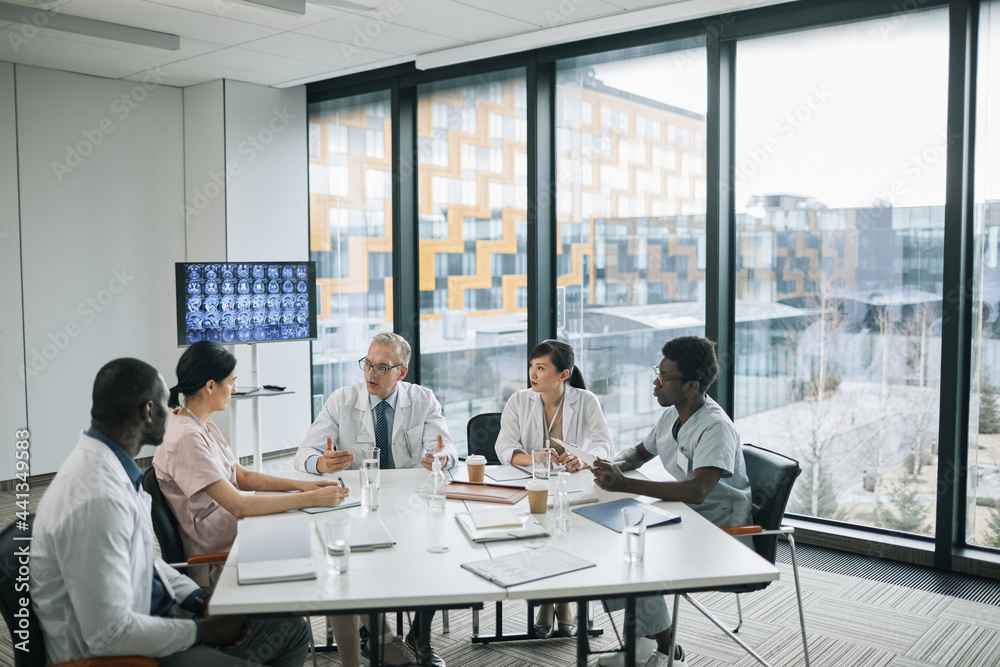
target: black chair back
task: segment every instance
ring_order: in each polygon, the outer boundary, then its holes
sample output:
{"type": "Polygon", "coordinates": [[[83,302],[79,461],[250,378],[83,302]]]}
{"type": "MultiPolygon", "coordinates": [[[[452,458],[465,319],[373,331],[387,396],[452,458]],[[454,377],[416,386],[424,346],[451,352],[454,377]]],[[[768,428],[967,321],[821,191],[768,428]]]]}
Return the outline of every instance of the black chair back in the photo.
{"type": "Polygon", "coordinates": [[[499,434],[501,413],[494,412],[492,413],[482,413],[471,418],[467,425],[467,439],[469,456],[476,454],[486,456],[488,465],[499,465],[500,461],[496,453],[495,444],[499,434]]]}
{"type": "Polygon", "coordinates": [[[151,497],[151,515],[155,534],[160,547],[161,558],[168,563],[178,563],[186,561],[178,522],[168,502],[162,495],[154,469],[151,465],[142,475],[142,487],[151,497]]]}
{"type": "MultiPolygon", "coordinates": [[[[751,489],[753,509],[753,523],[760,526],[765,530],[772,530],[780,527],[795,480],[801,474],[801,468],[798,462],[781,454],[754,445],[744,444],[743,450],[747,473],[751,489]]],[[[778,535],[754,537],[755,550],[764,558],[775,563],[778,535]]]]}
{"type": "Polygon", "coordinates": [[[14,538],[30,537],[34,515],[28,515],[26,530],[23,525],[19,529],[17,520],[5,528],[0,534],[0,610],[10,632],[13,648],[14,667],[44,667],[46,663],[46,656],[43,637],[39,623],[30,604],[27,609],[27,618],[14,615],[24,613],[20,603],[21,599],[29,597],[26,589],[17,591],[18,583],[25,583],[29,565],[22,563],[18,551],[31,545],[30,541],[14,538]]]}

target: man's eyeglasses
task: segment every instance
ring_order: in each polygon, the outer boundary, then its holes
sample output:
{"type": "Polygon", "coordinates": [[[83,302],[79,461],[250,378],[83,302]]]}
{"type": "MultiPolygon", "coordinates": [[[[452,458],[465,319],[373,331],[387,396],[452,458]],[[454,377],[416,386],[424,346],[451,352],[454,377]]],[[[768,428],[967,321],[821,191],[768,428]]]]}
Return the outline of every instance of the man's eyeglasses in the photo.
{"type": "Polygon", "coordinates": [[[367,358],[363,358],[359,360],[359,366],[365,373],[372,369],[377,376],[383,376],[390,370],[396,368],[401,368],[404,364],[399,364],[388,366],[381,364],[371,364],[367,358]]]}
{"type": "Polygon", "coordinates": [[[652,368],[656,377],[663,383],[678,380],[684,380],[684,377],[677,377],[669,378],[664,376],[660,370],[659,366],[653,366],[652,368]]]}

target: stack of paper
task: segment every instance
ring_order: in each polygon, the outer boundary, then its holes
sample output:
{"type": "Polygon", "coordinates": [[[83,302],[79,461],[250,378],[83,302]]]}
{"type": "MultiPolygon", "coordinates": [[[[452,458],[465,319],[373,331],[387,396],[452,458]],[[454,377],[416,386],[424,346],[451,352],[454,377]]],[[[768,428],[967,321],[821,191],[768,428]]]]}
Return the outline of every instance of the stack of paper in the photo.
{"type": "Polygon", "coordinates": [[[495,509],[489,509],[472,511],[470,514],[473,524],[478,529],[483,529],[503,527],[519,527],[523,525],[522,520],[518,513],[511,508],[497,508],[495,509]]]}

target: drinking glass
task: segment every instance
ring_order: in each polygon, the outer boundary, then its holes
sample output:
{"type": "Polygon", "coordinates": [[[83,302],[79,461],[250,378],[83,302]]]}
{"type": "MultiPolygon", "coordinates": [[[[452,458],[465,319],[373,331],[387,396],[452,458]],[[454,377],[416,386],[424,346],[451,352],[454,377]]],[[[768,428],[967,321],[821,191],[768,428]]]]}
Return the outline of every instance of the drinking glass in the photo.
{"type": "Polygon", "coordinates": [[[379,462],[379,453],[378,448],[372,448],[365,452],[361,470],[361,488],[362,496],[361,501],[363,510],[369,512],[378,510],[379,504],[380,473],[379,462]]]}
{"type": "Polygon", "coordinates": [[[622,520],[622,532],[625,538],[624,547],[624,559],[631,563],[637,563],[643,560],[644,550],[644,541],[646,528],[645,519],[645,510],[641,507],[632,506],[622,508],[621,512],[622,520]]]}

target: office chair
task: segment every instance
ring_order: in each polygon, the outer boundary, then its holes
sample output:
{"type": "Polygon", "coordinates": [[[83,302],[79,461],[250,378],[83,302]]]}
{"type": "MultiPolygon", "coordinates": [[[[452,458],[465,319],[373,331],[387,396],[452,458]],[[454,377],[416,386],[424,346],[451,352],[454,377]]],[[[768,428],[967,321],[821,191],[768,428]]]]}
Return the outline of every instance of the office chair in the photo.
{"type": "Polygon", "coordinates": [[[467,439],[469,455],[482,455],[486,457],[488,465],[501,465],[495,450],[495,446],[500,430],[500,423],[501,413],[494,412],[492,413],[482,413],[471,418],[467,425],[467,439]]]}
{"type": "MultiPolygon", "coordinates": [[[[19,599],[27,596],[26,592],[16,590],[17,580],[20,575],[21,565],[18,549],[32,543],[20,538],[30,538],[34,515],[29,515],[27,519],[27,529],[17,527],[17,522],[12,523],[0,533],[0,610],[9,630],[13,647],[14,667],[45,667],[47,662],[44,641],[39,622],[30,603],[27,608],[27,618],[22,617],[24,612],[19,599]],[[26,630],[25,638],[16,634],[14,630],[26,630]],[[21,645],[27,650],[20,650],[21,645]]],[[[155,667],[159,664],[155,659],[136,656],[105,657],[59,663],[51,667],[155,667]]]]}
{"type": "Polygon", "coordinates": [[[193,566],[207,566],[213,564],[225,563],[229,553],[228,551],[197,555],[185,559],[178,520],[168,502],[162,495],[154,469],[151,465],[142,475],[142,487],[151,496],[151,515],[155,534],[160,547],[161,558],[176,569],[180,569],[193,566]]]}
{"type": "MultiPolygon", "coordinates": [[[[798,462],[788,457],[757,446],[745,444],[743,450],[751,491],[753,525],[745,526],[723,527],[724,531],[734,536],[752,535],[754,549],[759,555],[773,564],[776,559],[777,539],[782,534],[789,541],[802,640],[805,667],[810,665],[794,539],[794,528],[781,524],[794,482],[801,472],[798,462]]],[[[742,625],[742,613],[739,594],[765,589],[771,582],[763,582],[719,588],[714,590],[736,593],[738,624],[734,630],[729,629],[705,607],[686,593],[680,594],[690,603],[765,667],[769,664],[736,635],[742,625]]],[[[677,607],[678,596],[675,595],[672,634],[672,644],[676,639],[677,607]]]]}

